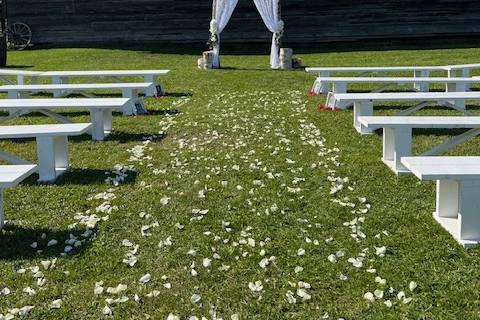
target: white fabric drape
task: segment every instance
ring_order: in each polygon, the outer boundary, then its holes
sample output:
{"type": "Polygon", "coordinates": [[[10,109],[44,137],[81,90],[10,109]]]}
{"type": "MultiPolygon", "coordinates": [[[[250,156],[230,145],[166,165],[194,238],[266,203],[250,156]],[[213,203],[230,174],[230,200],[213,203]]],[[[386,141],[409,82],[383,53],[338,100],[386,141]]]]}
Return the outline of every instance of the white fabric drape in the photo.
{"type": "Polygon", "coordinates": [[[284,24],[279,15],[279,0],[253,0],[263,20],[269,31],[273,33],[271,50],[270,61],[271,67],[274,69],[278,69],[280,66],[279,56],[280,44],[280,38],[282,37],[284,28],[284,24]]]}
{"type": "Polygon", "coordinates": [[[214,11],[214,16],[212,19],[210,26],[210,31],[212,35],[216,37],[216,40],[213,47],[213,68],[219,68],[220,64],[219,56],[220,48],[220,35],[228,23],[237,4],[239,0],[216,0],[214,3],[215,6],[214,11]]]}

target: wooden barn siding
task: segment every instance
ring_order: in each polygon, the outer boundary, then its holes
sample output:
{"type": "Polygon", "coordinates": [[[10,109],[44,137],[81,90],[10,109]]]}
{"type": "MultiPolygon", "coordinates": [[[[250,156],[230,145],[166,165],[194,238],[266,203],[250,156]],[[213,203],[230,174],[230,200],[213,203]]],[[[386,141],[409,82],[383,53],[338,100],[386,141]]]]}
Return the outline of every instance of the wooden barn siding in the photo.
{"type": "MultiPolygon", "coordinates": [[[[21,21],[30,25],[34,34],[34,43],[104,42],[127,41],[205,41],[208,36],[208,28],[211,11],[211,0],[9,0],[9,13],[10,21],[21,21]]],[[[425,36],[451,34],[471,35],[480,33],[480,1],[452,0],[347,0],[328,1],[323,0],[284,0],[282,11],[286,26],[286,41],[318,41],[371,38],[425,36]]],[[[255,41],[268,39],[272,36],[266,29],[257,13],[252,0],[240,0],[237,9],[222,36],[222,40],[251,40],[255,41]]]]}

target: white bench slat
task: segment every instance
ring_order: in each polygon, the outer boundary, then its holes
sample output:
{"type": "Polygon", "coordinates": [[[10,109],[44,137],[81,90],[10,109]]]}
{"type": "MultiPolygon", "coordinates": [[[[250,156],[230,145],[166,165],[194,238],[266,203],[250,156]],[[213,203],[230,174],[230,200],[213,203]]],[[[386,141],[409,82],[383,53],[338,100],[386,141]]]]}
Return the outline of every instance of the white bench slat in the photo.
{"type": "Polygon", "coordinates": [[[26,165],[0,165],[0,229],[2,229],[4,225],[4,189],[14,187],[29,176],[37,171],[37,165],[28,164],[26,165]]]}
{"type": "Polygon", "coordinates": [[[0,139],[30,138],[35,137],[39,137],[66,136],[76,136],[81,135],[87,132],[91,129],[92,125],[91,123],[73,123],[69,124],[52,124],[30,125],[18,125],[0,126],[0,139]]]}
{"type": "Polygon", "coordinates": [[[0,92],[17,91],[36,91],[65,90],[97,90],[120,89],[147,89],[155,84],[143,82],[141,83],[97,83],[81,84],[77,83],[73,84],[45,84],[23,85],[6,85],[0,86],[0,92]]]}
{"type": "Polygon", "coordinates": [[[0,165],[0,189],[9,188],[13,187],[17,185],[29,176],[37,171],[37,166],[32,164],[30,165],[0,165]]]}
{"type": "Polygon", "coordinates": [[[370,129],[386,128],[393,127],[424,128],[480,128],[480,117],[454,116],[363,116],[358,118],[362,125],[370,129]]]}
{"type": "Polygon", "coordinates": [[[62,98],[60,99],[0,99],[0,109],[7,109],[11,108],[18,109],[33,109],[72,108],[105,108],[120,109],[124,107],[129,103],[129,99],[123,98],[95,98],[91,99],[81,98],[62,98]]]}
{"type": "Polygon", "coordinates": [[[154,75],[158,76],[167,75],[171,70],[66,70],[64,71],[49,71],[40,73],[40,76],[60,76],[77,77],[90,76],[94,77],[103,76],[133,76],[154,75]]]}
{"type": "Polygon", "coordinates": [[[36,71],[17,70],[11,69],[0,69],[0,75],[2,75],[9,76],[7,75],[14,76],[38,76],[42,74],[42,72],[36,71]]]}
{"type": "Polygon", "coordinates": [[[389,66],[387,67],[319,67],[305,68],[306,73],[334,72],[389,72],[412,71],[444,71],[446,70],[444,66],[389,66]]]}
{"type": "Polygon", "coordinates": [[[480,179],[480,157],[476,156],[456,156],[442,157],[436,156],[434,157],[403,157],[401,161],[415,176],[422,180],[443,180],[448,179],[453,180],[480,179]]]}
{"type": "Polygon", "coordinates": [[[442,83],[440,84],[449,83],[476,83],[480,82],[479,77],[457,77],[453,78],[451,77],[410,77],[318,77],[317,80],[327,83],[390,83],[406,84],[413,83],[442,83]]]}
{"type": "MultiPolygon", "coordinates": [[[[171,70],[77,70],[79,71],[71,70],[69,71],[51,71],[45,72],[40,75],[42,77],[51,77],[53,83],[59,84],[68,82],[70,77],[94,77],[102,79],[105,78],[112,78],[117,82],[125,82],[118,78],[120,77],[129,76],[141,76],[144,78],[144,82],[152,82],[155,86],[146,90],[146,96],[155,96],[166,93],[158,78],[167,75],[171,70]]],[[[55,92],[55,97],[59,97],[59,94],[55,92]]]]}
{"type": "Polygon", "coordinates": [[[353,93],[333,94],[331,99],[341,102],[369,101],[376,102],[401,102],[424,101],[445,101],[458,99],[463,100],[471,100],[480,99],[480,92],[476,91],[471,92],[411,92],[389,93],[353,93]]]}

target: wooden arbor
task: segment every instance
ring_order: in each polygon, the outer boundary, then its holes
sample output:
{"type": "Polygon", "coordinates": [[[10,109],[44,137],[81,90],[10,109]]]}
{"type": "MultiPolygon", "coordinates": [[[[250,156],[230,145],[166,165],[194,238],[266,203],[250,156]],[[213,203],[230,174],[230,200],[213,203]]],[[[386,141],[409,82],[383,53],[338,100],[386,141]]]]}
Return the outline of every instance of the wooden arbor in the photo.
{"type": "MultiPolygon", "coordinates": [[[[220,68],[219,55],[220,46],[219,43],[220,34],[228,23],[233,12],[239,0],[212,0],[212,17],[210,27],[210,32],[211,34],[208,43],[212,51],[208,52],[204,52],[204,57],[199,60],[199,67],[204,67],[209,65],[209,56],[205,57],[205,54],[211,53],[213,58],[212,61],[213,68],[220,68]],[[221,12],[216,12],[218,8],[221,12]]],[[[270,58],[270,62],[273,69],[279,68],[279,53],[281,45],[281,41],[284,30],[284,24],[281,18],[281,0],[274,0],[270,1],[254,0],[256,6],[267,28],[273,33],[272,46],[270,58]]],[[[290,55],[290,62],[291,60],[291,53],[290,55]]]]}

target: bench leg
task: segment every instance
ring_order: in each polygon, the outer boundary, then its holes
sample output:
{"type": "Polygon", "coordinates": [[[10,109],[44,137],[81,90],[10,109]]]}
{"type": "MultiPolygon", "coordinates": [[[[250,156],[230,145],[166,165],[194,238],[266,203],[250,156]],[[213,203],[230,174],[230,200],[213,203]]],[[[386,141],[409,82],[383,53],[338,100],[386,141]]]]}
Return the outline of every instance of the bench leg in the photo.
{"type": "MultiPolygon", "coordinates": [[[[446,92],[465,92],[470,88],[467,88],[467,84],[465,83],[457,83],[453,82],[451,83],[447,83],[446,86],[446,92]]],[[[462,110],[466,110],[466,101],[464,100],[452,100],[447,102],[455,106],[459,109],[462,110]]]]}
{"type": "Polygon", "coordinates": [[[347,83],[343,82],[337,82],[333,84],[333,93],[347,93],[347,83]]]}
{"type": "MultiPolygon", "coordinates": [[[[57,76],[53,76],[52,79],[52,83],[55,84],[66,84],[69,82],[67,77],[57,76]]],[[[53,96],[56,98],[62,97],[63,93],[64,92],[54,91],[53,96]]]]}
{"type": "Polygon", "coordinates": [[[480,202],[479,198],[480,192],[480,181],[470,180],[466,181],[461,181],[459,191],[459,212],[458,216],[460,229],[460,240],[467,240],[480,241],[480,202]]]}
{"type": "Polygon", "coordinates": [[[112,128],[112,109],[90,109],[92,125],[92,132],[91,132],[93,140],[97,141],[101,141],[111,132],[112,128]]]}
{"type": "Polygon", "coordinates": [[[144,81],[149,83],[153,83],[155,84],[155,88],[150,88],[146,90],[146,96],[152,97],[165,95],[164,87],[162,85],[158,80],[158,77],[154,75],[145,75],[144,77],[144,81]]]}
{"type": "MultiPolygon", "coordinates": [[[[429,84],[427,83],[414,83],[414,89],[421,92],[428,92],[429,90],[429,84]]],[[[424,70],[422,71],[416,71],[414,72],[414,76],[415,78],[422,77],[428,77],[429,75],[429,71],[424,70]]]]}
{"type": "Polygon", "coordinates": [[[319,81],[317,77],[314,82],[312,87],[311,92],[315,93],[317,95],[321,93],[323,93],[322,90],[322,85],[320,81],[319,81]]]}
{"type": "Polygon", "coordinates": [[[409,173],[408,169],[401,163],[401,158],[411,155],[412,143],[412,128],[384,128],[383,133],[383,156],[382,161],[388,166],[397,174],[404,174],[409,173]]]}
{"type": "Polygon", "coordinates": [[[330,72],[326,71],[323,71],[319,73],[319,77],[317,77],[313,84],[312,91],[313,92],[316,94],[321,94],[319,93],[325,94],[329,93],[331,91],[331,87],[332,87],[331,83],[324,83],[318,79],[321,77],[330,77],[330,72]]]}
{"type": "Polygon", "coordinates": [[[373,114],[373,106],[372,102],[366,101],[363,101],[359,102],[355,102],[354,105],[354,126],[357,131],[362,134],[372,134],[374,130],[366,128],[362,126],[358,119],[362,116],[372,116],[373,114]]]}
{"type": "MultiPolygon", "coordinates": [[[[462,77],[469,78],[471,77],[470,73],[470,69],[462,69],[462,77]]],[[[467,91],[471,89],[471,84],[466,84],[465,87],[465,91],[467,91]]]]}
{"type": "Polygon", "coordinates": [[[25,77],[21,75],[18,75],[17,78],[17,85],[24,85],[25,83],[25,77]]]}
{"type": "Polygon", "coordinates": [[[437,182],[437,207],[433,217],[464,247],[476,246],[480,241],[480,201],[479,197],[480,191],[480,181],[474,180],[456,181],[441,180],[437,182]]]}
{"type": "Polygon", "coordinates": [[[44,182],[49,182],[53,181],[61,174],[67,170],[69,166],[68,147],[68,138],[65,136],[58,136],[54,137],[37,137],[37,150],[39,173],[39,181],[44,182]]]}
{"type": "Polygon", "coordinates": [[[121,111],[124,116],[136,115],[136,101],[135,101],[138,97],[139,96],[134,96],[134,91],[135,90],[126,88],[122,90],[122,97],[130,99],[130,103],[123,107],[121,111]]]}

